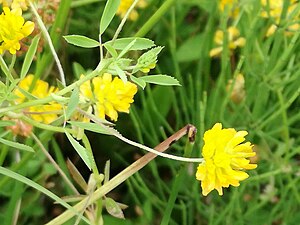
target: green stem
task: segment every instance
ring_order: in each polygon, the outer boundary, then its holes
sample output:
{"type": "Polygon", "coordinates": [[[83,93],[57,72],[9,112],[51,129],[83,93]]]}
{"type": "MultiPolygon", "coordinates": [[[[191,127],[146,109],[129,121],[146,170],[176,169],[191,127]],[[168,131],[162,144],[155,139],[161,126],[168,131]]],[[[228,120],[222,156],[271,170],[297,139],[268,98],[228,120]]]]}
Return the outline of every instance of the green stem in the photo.
{"type": "Polygon", "coordinates": [[[135,37],[143,37],[153,28],[156,23],[160,21],[160,20],[169,9],[173,6],[176,1],[177,0],[166,0],[162,6],[161,4],[161,6],[155,13],[140,29],[135,35],[135,37]]]}
{"type": "Polygon", "coordinates": [[[61,81],[64,86],[66,86],[66,84],[64,72],[61,64],[57,54],[50,36],[47,30],[35,7],[31,1],[29,1],[29,2],[31,9],[35,16],[42,32],[44,36],[47,41],[50,48],[50,50],[52,54],[57,65],[61,81]]]}
{"type": "MultiPolygon", "coordinates": [[[[71,5],[72,0],[64,0],[60,2],[58,11],[57,12],[55,21],[51,29],[50,35],[54,48],[58,47],[61,36],[62,30],[63,30],[66,23],[71,5]]],[[[46,52],[38,62],[37,64],[37,68],[35,74],[37,78],[40,78],[41,76],[44,72],[47,67],[48,69],[50,64],[51,65],[53,60],[51,52],[46,52]]]]}

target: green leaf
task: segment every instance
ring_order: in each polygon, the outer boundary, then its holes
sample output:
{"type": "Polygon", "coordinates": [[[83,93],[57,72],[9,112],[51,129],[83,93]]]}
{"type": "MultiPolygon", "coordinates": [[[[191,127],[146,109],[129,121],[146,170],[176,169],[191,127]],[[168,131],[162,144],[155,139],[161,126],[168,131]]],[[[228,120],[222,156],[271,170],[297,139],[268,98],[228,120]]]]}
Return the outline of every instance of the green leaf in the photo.
{"type": "Polygon", "coordinates": [[[104,46],[111,55],[113,58],[117,58],[118,57],[118,53],[117,52],[114,48],[115,47],[113,47],[109,44],[105,44],[104,46]]]}
{"type": "Polygon", "coordinates": [[[86,48],[90,48],[99,47],[100,45],[101,44],[97,41],[87,37],[79,35],[66,35],[68,36],[63,36],[66,41],[70,44],[81,47],[86,48]]]}
{"type": "Polygon", "coordinates": [[[139,86],[143,89],[146,87],[146,82],[143,80],[132,75],[130,75],[130,79],[139,86]]]}
{"type": "Polygon", "coordinates": [[[22,67],[20,75],[20,78],[23,79],[26,75],[28,72],[32,62],[37,49],[40,38],[39,34],[32,39],[32,42],[26,54],[22,67]]]}
{"type": "Polygon", "coordinates": [[[119,58],[120,58],[127,53],[134,44],[135,44],[136,40],[137,39],[134,39],[126,46],[125,47],[120,53],[118,57],[119,58]]]}
{"type": "Polygon", "coordinates": [[[107,28],[111,22],[114,16],[115,15],[120,4],[120,0],[108,0],[105,6],[100,22],[100,35],[104,33],[104,32],[107,28]]]}
{"type": "Polygon", "coordinates": [[[89,169],[91,170],[91,166],[92,164],[87,152],[87,150],[82,146],[66,131],[65,132],[65,133],[67,137],[70,142],[81,158],[89,169]]]}
{"type": "Polygon", "coordinates": [[[33,148],[29,146],[16,142],[7,140],[2,138],[0,138],[0,143],[1,143],[8,146],[24,151],[34,152],[33,148]]]}
{"type": "Polygon", "coordinates": [[[124,219],[125,219],[123,212],[119,205],[111,198],[107,198],[109,197],[105,198],[105,206],[108,213],[113,216],[117,218],[124,219]]]}
{"type": "Polygon", "coordinates": [[[89,221],[84,216],[79,213],[71,206],[56,195],[42,186],[29,179],[28,178],[21,175],[12,171],[1,166],[0,167],[0,174],[2,174],[5,176],[10,177],[27,185],[32,187],[42,193],[43,193],[63,206],[71,211],[76,215],[80,217],[86,222],[89,224],[89,221]]]}
{"type": "Polygon", "coordinates": [[[72,92],[68,106],[66,110],[66,120],[68,120],[73,114],[76,109],[77,106],[79,102],[79,88],[77,87],[75,87],[72,92]]]}
{"type": "Polygon", "coordinates": [[[150,75],[146,76],[139,78],[147,83],[150,83],[155,84],[168,86],[175,85],[182,86],[179,83],[179,81],[173,77],[165,75],[150,75]]]}
{"type": "Polygon", "coordinates": [[[110,131],[104,128],[97,124],[93,123],[89,123],[73,121],[71,121],[67,122],[75,126],[76,126],[85,130],[87,130],[98,133],[103,134],[111,135],[110,131]]]}
{"type": "Polygon", "coordinates": [[[127,82],[127,77],[125,73],[121,68],[116,65],[115,64],[114,69],[115,69],[117,73],[120,78],[124,83],[127,82]]]}
{"type": "Polygon", "coordinates": [[[114,42],[110,41],[104,43],[104,46],[109,45],[118,50],[122,50],[127,46],[133,41],[135,40],[134,44],[127,50],[142,50],[150,48],[156,45],[154,43],[152,40],[145,38],[131,37],[129,38],[124,38],[116,39],[114,42]]]}

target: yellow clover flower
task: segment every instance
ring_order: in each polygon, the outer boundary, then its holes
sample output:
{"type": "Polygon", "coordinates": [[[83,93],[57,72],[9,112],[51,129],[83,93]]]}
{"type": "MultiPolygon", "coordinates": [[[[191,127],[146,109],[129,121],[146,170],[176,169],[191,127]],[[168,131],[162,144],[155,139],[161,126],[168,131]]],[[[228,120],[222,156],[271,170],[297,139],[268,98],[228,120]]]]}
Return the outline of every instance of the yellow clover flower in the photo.
{"type": "Polygon", "coordinates": [[[237,5],[238,3],[238,1],[236,0],[221,0],[219,3],[219,10],[222,12],[224,12],[226,7],[230,8],[229,9],[229,16],[233,17],[233,18],[237,17],[238,13],[239,13],[239,9],[237,5]]]}
{"type": "Polygon", "coordinates": [[[250,142],[243,143],[247,134],[247,131],[237,131],[233,128],[223,129],[221,123],[216,123],[211,130],[206,131],[204,135],[204,146],[202,150],[202,155],[205,161],[198,166],[196,174],[196,179],[201,181],[202,193],[205,196],[213,190],[216,189],[221,196],[223,194],[222,187],[230,187],[228,185],[239,186],[239,182],[249,177],[248,174],[242,170],[256,169],[257,165],[255,164],[250,164],[250,160],[246,159],[246,158],[255,156],[256,153],[252,151],[252,146],[250,142]]]}
{"type": "MultiPolygon", "coordinates": [[[[130,7],[134,1],[135,0],[121,0],[120,4],[116,13],[118,15],[122,18],[123,18],[130,7]]],[[[129,15],[128,19],[134,21],[138,18],[139,14],[138,14],[137,10],[133,9],[129,15]]],[[[142,8],[146,7],[147,3],[145,0],[140,0],[136,5],[135,7],[138,8],[142,8]]]]}
{"type": "Polygon", "coordinates": [[[21,8],[17,8],[10,11],[11,10],[7,7],[3,7],[3,11],[1,15],[0,16],[0,54],[1,54],[8,49],[11,54],[16,54],[16,51],[20,49],[20,45],[19,41],[25,37],[26,37],[31,34],[34,28],[34,23],[30,21],[25,22],[23,17],[22,16],[22,12],[21,8]]]}
{"type": "Polygon", "coordinates": [[[124,82],[116,76],[113,80],[111,74],[106,73],[102,76],[93,78],[92,81],[88,81],[84,83],[80,86],[81,99],[85,99],[86,102],[90,102],[93,106],[94,112],[96,116],[100,118],[105,119],[105,115],[109,117],[112,121],[117,121],[118,117],[118,112],[122,112],[129,113],[130,104],[134,102],[133,98],[137,91],[137,86],[129,81],[124,82]]]}
{"type": "MultiPolygon", "coordinates": [[[[24,113],[29,114],[32,118],[33,119],[39,122],[49,124],[58,118],[58,114],[61,109],[62,109],[61,105],[55,102],[50,102],[49,104],[32,106],[27,109],[24,113]]],[[[30,93],[30,94],[38,99],[41,99],[47,97],[52,93],[54,93],[58,91],[58,89],[52,86],[51,86],[46,82],[38,79],[33,89],[30,93]]],[[[18,86],[19,87],[15,89],[14,94],[18,97],[15,101],[17,105],[28,100],[21,90],[26,91],[28,92],[33,81],[34,77],[33,75],[29,75],[19,82],[18,86]]]]}
{"type": "MultiPolygon", "coordinates": [[[[263,8],[263,10],[261,14],[262,17],[267,18],[271,17],[275,20],[275,24],[272,24],[269,28],[266,34],[267,37],[271,36],[276,31],[277,27],[280,22],[282,12],[284,4],[284,0],[261,0],[261,4],[263,8]]],[[[285,32],[286,35],[290,35],[292,31],[296,31],[300,29],[299,19],[298,17],[296,18],[292,18],[293,24],[289,26],[288,27],[288,31],[285,32]]],[[[297,4],[296,0],[289,0],[289,5],[287,11],[287,18],[291,12],[294,11],[297,6],[297,4]]]]}
{"type": "Polygon", "coordinates": [[[2,4],[2,7],[9,7],[13,9],[20,8],[23,10],[27,10],[28,6],[27,6],[28,4],[27,0],[0,0],[0,4],[2,4]]]}
{"type": "MultiPolygon", "coordinates": [[[[240,33],[238,29],[235,27],[230,27],[227,29],[228,35],[228,46],[230,50],[233,50],[237,48],[238,47],[242,47],[245,45],[246,41],[246,39],[242,37],[240,37],[240,33]]],[[[214,41],[217,46],[217,47],[212,49],[210,52],[210,57],[215,57],[220,55],[223,49],[224,32],[220,30],[217,30],[215,34],[214,41]]]]}

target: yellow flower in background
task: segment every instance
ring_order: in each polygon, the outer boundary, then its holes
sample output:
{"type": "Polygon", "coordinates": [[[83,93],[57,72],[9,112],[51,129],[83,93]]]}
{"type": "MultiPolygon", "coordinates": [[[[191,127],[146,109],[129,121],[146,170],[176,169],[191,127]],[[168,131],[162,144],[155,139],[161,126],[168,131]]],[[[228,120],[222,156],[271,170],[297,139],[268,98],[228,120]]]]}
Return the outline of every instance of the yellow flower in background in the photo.
{"type": "MultiPolygon", "coordinates": [[[[283,8],[284,4],[284,0],[261,0],[261,2],[263,9],[261,16],[265,18],[271,18],[275,20],[275,24],[272,24],[269,28],[266,34],[267,37],[271,36],[277,30],[277,26],[279,25],[283,8]]],[[[292,21],[292,25],[288,26],[287,30],[285,32],[286,35],[289,35],[296,31],[299,31],[300,27],[299,18],[299,14],[297,14],[297,17],[289,19],[292,21]]],[[[296,9],[297,5],[298,4],[296,0],[290,0],[289,3],[286,16],[289,17],[290,13],[294,11],[296,9]]]]}
{"type": "Polygon", "coordinates": [[[21,8],[23,10],[27,10],[28,8],[28,4],[27,0],[0,0],[0,4],[2,4],[2,7],[10,7],[12,9],[21,8]]]}
{"type": "Polygon", "coordinates": [[[3,10],[2,14],[0,16],[0,54],[1,54],[8,49],[11,54],[16,54],[16,51],[20,49],[20,45],[19,41],[25,37],[26,37],[31,34],[34,28],[34,23],[30,21],[25,22],[23,17],[22,16],[22,12],[21,8],[17,8],[10,11],[9,7],[4,7],[3,10]]]}
{"type": "Polygon", "coordinates": [[[237,0],[221,0],[219,3],[219,10],[222,12],[224,12],[227,6],[229,9],[229,16],[234,18],[237,17],[238,13],[239,13],[238,2],[237,0]]]}
{"type": "MultiPolygon", "coordinates": [[[[246,39],[242,37],[240,37],[240,33],[238,29],[235,27],[230,27],[227,29],[228,37],[228,47],[231,51],[237,48],[238,47],[242,47],[245,45],[246,41],[246,39]]],[[[214,37],[214,41],[217,47],[212,49],[210,52],[210,57],[215,57],[220,55],[223,50],[224,46],[222,45],[224,45],[223,40],[224,42],[224,32],[220,30],[217,30],[214,37]]]]}
{"type": "Polygon", "coordinates": [[[84,98],[86,102],[90,102],[93,106],[95,115],[100,118],[105,119],[105,115],[109,117],[112,121],[117,121],[118,117],[118,112],[122,112],[129,113],[130,104],[134,102],[133,98],[137,91],[137,86],[134,84],[128,81],[124,83],[124,82],[116,76],[113,80],[111,74],[106,73],[100,77],[96,77],[80,86],[81,99],[84,98]]]}
{"type": "Polygon", "coordinates": [[[242,143],[245,141],[245,137],[248,133],[245,131],[237,131],[232,128],[226,129],[222,129],[222,124],[216,123],[213,128],[205,132],[204,137],[204,145],[202,151],[202,155],[205,161],[198,166],[196,174],[196,179],[201,181],[202,193],[205,196],[213,190],[216,189],[221,196],[223,193],[222,188],[230,185],[239,186],[239,182],[246,179],[249,175],[242,170],[256,169],[257,165],[255,164],[250,164],[250,160],[246,159],[246,158],[255,156],[256,153],[252,151],[252,146],[250,142],[242,143]]]}
{"type": "MultiPolygon", "coordinates": [[[[27,114],[31,116],[36,121],[44,123],[49,124],[58,118],[58,114],[61,109],[62,109],[61,105],[55,102],[51,102],[48,104],[33,106],[29,107],[25,112],[27,114]]],[[[51,86],[46,82],[38,79],[34,87],[30,93],[34,98],[41,99],[47,97],[52,93],[54,93],[58,91],[58,89],[52,86],[51,86]]],[[[28,92],[33,81],[34,77],[33,75],[29,75],[19,82],[18,88],[15,89],[14,94],[18,97],[15,101],[17,105],[28,100],[21,90],[28,92]]]]}
{"type": "Polygon", "coordinates": [[[235,104],[239,104],[240,103],[244,100],[246,96],[245,87],[245,80],[243,74],[239,73],[234,79],[231,79],[229,80],[227,85],[226,86],[226,91],[229,92],[230,92],[230,98],[235,104]]]}
{"type": "MultiPolygon", "coordinates": [[[[118,15],[122,18],[123,18],[130,7],[134,1],[135,0],[121,0],[119,7],[116,13],[118,15]]],[[[129,15],[128,19],[134,21],[138,18],[139,14],[138,14],[137,10],[133,9],[129,15]]],[[[139,0],[135,7],[136,8],[145,8],[147,6],[147,2],[144,0],[139,0]]]]}

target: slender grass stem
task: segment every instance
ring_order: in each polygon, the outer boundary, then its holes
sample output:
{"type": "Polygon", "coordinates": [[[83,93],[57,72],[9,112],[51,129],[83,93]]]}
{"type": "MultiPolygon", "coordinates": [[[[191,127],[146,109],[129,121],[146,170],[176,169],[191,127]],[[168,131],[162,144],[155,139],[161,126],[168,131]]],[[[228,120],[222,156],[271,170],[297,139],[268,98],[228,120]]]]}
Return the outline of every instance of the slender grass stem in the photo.
{"type": "Polygon", "coordinates": [[[46,39],[48,43],[53,56],[58,68],[59,73],[61,81],[64,86],[66,86],[65,75],[61,64],[57,54],[50,36],[48,32],[46,27],[45,26],[38,13],[34,5],[30,0],[29,2],[30,6],[32,11],[34,14],[41,29],[43,34],[46,39]]]}

